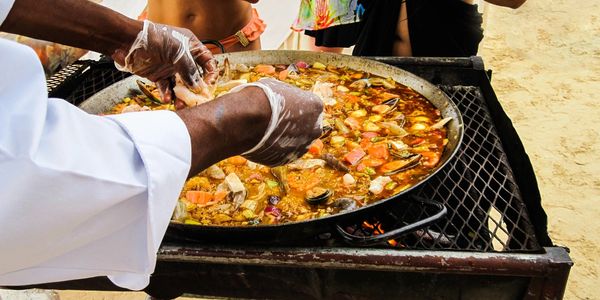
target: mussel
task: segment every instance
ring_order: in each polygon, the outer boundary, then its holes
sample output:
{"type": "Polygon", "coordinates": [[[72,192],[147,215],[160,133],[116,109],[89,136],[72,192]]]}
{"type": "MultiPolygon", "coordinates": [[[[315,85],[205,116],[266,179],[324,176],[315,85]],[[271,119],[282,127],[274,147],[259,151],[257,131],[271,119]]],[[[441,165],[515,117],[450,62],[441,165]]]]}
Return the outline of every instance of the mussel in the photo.
{"type": "Polygon", "coordinates": [[[272,175],[279,181],[281,189],[281,191],[284,196],[288,194],[289,190],[289,186],[287,180],[287,171],[288,171],[286,166],[280,166],[278,167],[274,167],[270,169],[272,175]]]}
{"type": "Polygon", "coordinates": [[[307,192],[305,196],[305,201],[310,204],[312,205],[316,205],[321,204],[327,201],[333,193],[333,191],[325,188],[319,187],[315,187],[307,192]]]}
{"type": "Polygon", "coordinates": [[[394,111],[395,111],[400,100],[400,98],[392,98],[382,102],[381,105],[386,105],[390,107],[385,113],[386,114],[388,114],[394,111]]]}
{"type": "Polygon", "coordinates": [[[414,167],[418,165],[422,157],[422,154],[415,154],[406,159],[393,161],[382,166],[383,175],[388,176],[396,174],[400,172],[405,171],[414,167]]]}
{"type": "Polygon", "coordinates": [[[371,85],[376,86],[382,86],[386,88],[387,89],[392,89],[396,87],[394,81],[390,79],[389,80],[387,79],[376,77],[372,78],[369,78],[369,81],[371,85]]]}
{"type": "Polygon", "coordinates": [[[333,127],[329,125],[326,125],[322,127],[322,133],[319,139],[323,139],[329,136],[333,130],[333,127]]]}
{"type": "Polygon", "coordinates": [[[415,155],[415,154],[411,152],[408,150],[410,147],[401,141],[396,141],[390,140],[392,141],[388,141],[388,146],[390,155],[397,158],[403,159],[407,159],[415,155]]]}
{"type": "Polygon", "coordinates": [[[326,163],[326,165],[336,170],[343,172],[349,172],[349,171],[348,167],[341,162],[333,155],[329,153],[324,153],[326,154],[321,155],[321,159],[323,159],[326,163]]]}
{"type": "Polygon", "coordinates": [[[144,95],[147,96],[150,101],[156,104],[162,105],[163,104],[161,100],[153,94],[151,90],[149,89],[153,88],[154,91],[156,88],[149,84],[147,84],[140,80],[136,80],[136,82],[139,88],[144,95]]]}
{"type": "Polygon", "coordinates": [[[271,195],[269,196],[268,196],[267,200],[269,204],[270,205],[274,206],[278,204],[281,200],[281,198],[279,196],[275,195],[271,195]]]}

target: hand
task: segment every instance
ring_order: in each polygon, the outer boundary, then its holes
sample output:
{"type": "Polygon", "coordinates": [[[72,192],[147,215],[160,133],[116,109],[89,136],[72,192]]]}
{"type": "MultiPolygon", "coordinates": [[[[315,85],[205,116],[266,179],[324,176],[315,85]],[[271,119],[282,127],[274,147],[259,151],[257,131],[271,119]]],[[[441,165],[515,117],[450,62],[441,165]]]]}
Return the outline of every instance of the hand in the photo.
{"type": "MultiPolygon", "coordinates": [[[[255,162],[269,166],[283,165],[297,159],[305,153],[312,142],[320,136],[323,108],[322,101],[314,94],[270,78],[264,78],[255,83],[246,85],[254,85],[262,88],[269,100],[271,108],[271,119],[263,137],[257,145],[242,155],[255,162]]],[[[245,86],[241,86],[231,91],[239,90],[245,86]]]]}
{"type": "Polygon", "coordinates": [[[321,100],[314,94],[272,79],[261,79],[260,81],[239,86],[233,89],[228,93],[216,99],[197,106],[176,111],[190,132],[192,157],[190,177],[211,165],[229,157],[243,153],[250,160],[269,166],[281,165],[294,160],[304,154],[312,141],[321,135],[321,117],[323,106],[321,100]]]}
{"type": "Polygon", "coordinates": [[[179,74],[182,80],[187,87],[196,92],[201,92],[207,89],[207,84],[213,84],[216,80],[218,73],[216,61],[209,50],[200,42],[190,30],[161,24],[156,24],[149,21],[144,21],[144,26],[133,43],[124,49],[117,49],[112,56],[120,70],[127,71],[156,82],[160,92],[162,101],[166,103],[171,102],[173,95],[170,84],[174,81],[174,75],[179,74]],[[201,67],[204,74],[204,81],[202,80],[201,67]]]}

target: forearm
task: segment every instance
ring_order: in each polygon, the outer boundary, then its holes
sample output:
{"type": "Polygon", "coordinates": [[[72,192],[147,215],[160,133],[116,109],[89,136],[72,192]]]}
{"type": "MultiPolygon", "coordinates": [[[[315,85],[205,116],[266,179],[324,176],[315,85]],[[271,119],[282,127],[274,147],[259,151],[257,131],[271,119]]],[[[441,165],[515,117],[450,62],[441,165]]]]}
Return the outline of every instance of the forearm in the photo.
{"type": "Polygon", "coordinates": [[[487,2],[495,5],[512,8],[515,9],[521,6],[527,0],[484,0],[487,2]]]}
{"type": "Polygon", "coordinates": [[[0,30],[40,39],[53,41],[67,45],[91,50],[110,55],[118,48],[123,48],[124,45],[130,45],[142,27],[142,23],[127,17],[90,1],[68,0],[53,1],[49,0],[16,0],[14,5],[4,23],[0,26],[0,30]]]}
{"type": "Polygon", "coordinates": [[[190,134],[192,150],[192,160],[190,172],[190,177],[213,164],[228,157],[241,154],[256,145],[264,134],[269,122],[271,111],[270,104],[261,88],[247,87],[236,93],[230,93],[202,105],[178,111],[177,113],[186,125],[190,134]]]}

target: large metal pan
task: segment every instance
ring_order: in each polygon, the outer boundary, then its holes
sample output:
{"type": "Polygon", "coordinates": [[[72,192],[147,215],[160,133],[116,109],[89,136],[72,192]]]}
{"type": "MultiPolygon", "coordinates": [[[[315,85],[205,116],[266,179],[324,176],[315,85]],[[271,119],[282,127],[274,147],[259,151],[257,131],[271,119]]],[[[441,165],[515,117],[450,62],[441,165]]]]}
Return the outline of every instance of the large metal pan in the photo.
{"type": "MultiPolygon", "coordinates": [[[[238,242],[283,241],[330,231],[349,219],[360,217],[379,211],[387,209],[398,201],[404,201],[411,191],[427,180],[444,167],[457,151],[462,140],[463,132],[463,120],[455,104],[440,89],[423,79],[396,67],[366,59],[344,55],[301,51],[251,51],[216,55],[221,64],[225,58],[229,58],[231,63],[243,63],[248,65],[265,64],[290,64],[299,61],[304,61],[310,63],[319,62],[340,67],[346,67],[367,72],[384,77],[391,77],[397,82],[412,88],[424,96],[440,110],[443,117],[453,118],[447,125],[447,135],[449,141],[438,165],[431,174],[410,188],[392,197],[384,199],[353,211],[315,219],[275,225],[245,226],[234,227],[189,225],[172,222],[166,236],[174,236],[199,240],[216,240],[226,242],[238,242]]],[[[97,114],[105,112],[118,103],[126,96],[132,93],[140,93],[135,82],[139,77],[131,76],[104,89],[83,102],[80,107],[87,112],[97,114]]],[[[390,232],[402,233],[407,230],[401,228],[390,232]]],[[[432,219],[421,222],[421,226],[427,224],[432,219]]]]}

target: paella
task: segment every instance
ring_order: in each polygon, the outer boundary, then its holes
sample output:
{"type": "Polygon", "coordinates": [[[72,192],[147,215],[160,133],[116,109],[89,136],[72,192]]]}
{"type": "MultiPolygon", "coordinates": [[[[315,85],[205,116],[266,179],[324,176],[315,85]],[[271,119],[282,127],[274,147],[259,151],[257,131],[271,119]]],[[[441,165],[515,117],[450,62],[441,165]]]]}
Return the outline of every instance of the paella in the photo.
{"type": "Polygon", "coordinates": [[[161,104],[157,90],[150,84],[138,82],[142,93],[125,98],[108,112],[114,114],[144,110],[175,109],[180,107],[198,105],[227,92],[233,87],[265,77],[271,77],[313,92],[323,100],[324,108],[323,134],[313,142],[304,156],[288,165],[272,168],[252,162],[241,156],[231,157],[213,165],[187,180],[181,192],[173,217],[174,221],[189,224],[225,226],[254,226],[278,224],[314,219],[354,210],[400,193],[431,174],[439,162],[448,140],[445,125],[452,118],[442,118],[440,111],[420,93],[389,78],[384,78],[362,71],[315,62],[311,64],[301,61],[287,65],[257,65],[231,64],[226,60],[220,74],[218,83],[207,93],[199,95],[190,92],[179,83],[175,87],[176,103],[161,104]]]}

